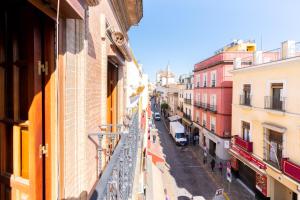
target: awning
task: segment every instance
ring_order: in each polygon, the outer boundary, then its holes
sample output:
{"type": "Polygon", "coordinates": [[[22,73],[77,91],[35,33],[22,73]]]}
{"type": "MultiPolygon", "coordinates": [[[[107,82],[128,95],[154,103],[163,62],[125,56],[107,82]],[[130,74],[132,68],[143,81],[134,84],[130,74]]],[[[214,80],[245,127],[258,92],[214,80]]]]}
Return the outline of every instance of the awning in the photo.
{"type": "Polygon", "coordinates": [[[170,122],[179,120],[180,118],[181,120],[181,117],[177,115],[173,115],[175,116],[168,117],[168,118],[170,122]]]}
{"type": "Polygon", "coordinates": [[[238,154],[237,152],[230,148],[228,151],[229,153],[230,154],[245,164],[253,170],[258,173],[263,174],[265,175],[266,173],[266,171],[262,169],[261,169],[250,162],[245,158],[238,154]]]}
{"type": "Polygon", "coordinates": [[[139,86],[136,90],[136,91],[131,94],[130,97],[137,96],[135,95],[140,95],[143,91],[145,87],[146,86],[139,86]]]}

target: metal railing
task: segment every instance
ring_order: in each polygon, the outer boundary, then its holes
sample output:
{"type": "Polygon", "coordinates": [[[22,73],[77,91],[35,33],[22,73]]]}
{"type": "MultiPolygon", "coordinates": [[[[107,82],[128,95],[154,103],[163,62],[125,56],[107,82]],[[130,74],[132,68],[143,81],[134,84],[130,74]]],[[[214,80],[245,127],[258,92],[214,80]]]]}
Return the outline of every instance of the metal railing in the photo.
{"type": "Polygon", "coordinates": [[[249,95],[240,95],[240,103],[239,101],[240,105],[251,106],[251,97],[253,96],[249,95]]]}
{"type": "MultiPolygon", "coordinates": [[[[104,132],[89,134],[89,137],[97,136],[98,140],[98,171],[101,175],[99,180],[91,197],[92,200],[126,200],[131,197],[135,166],[137,157],[137,153],[139,136],[139,132],[138,113],[135,113],[132,119],[128,125],[120,126],[117,125],[119,132],[104,132]],[[118,137],[120,138],[115,147],[111,152],[111,156],[108,161],[103,171],[102,170],[102,154],[105,149],[103,146],[103,139],[107,138],[112,139],[117,139],[118,137]]],[[[112,125],[103,125],[105,126],[112,127],[112,125]]]]}
{"type": "Polygon", "coordinates": [[[191,99],[185,98],[184,99],[184,103],[191,105],[191,99]]]}
{"type": "Polygon", "coordinates": [[[191,120],[191,116],[185,113],[184,112],[183,117],[186,119],[191,120]]]}
{"type": "Polygon", "coordinates": [[[217,112],[217,106],[214,104],[207,104],[207,109],[212,112],[217,112]]]}
{"type": "Polygon", "coordinates": [[[284,113],[285,109],[285,106],[286,98],[284,97],[268,96],[265,96],[264,108],[266,109],[270,109],[274,110],[283,111],[284,113]]]}
{"type": "Polygon", "coordinates": [[[194,106],[200,108],[201,108],[201,102],[199,101],[194,101],[194,106]]]}
{"type": "Polygon", "coordinates": [[[216,80],[212,80],[211,85],[211,87],[216,87],[216,80]]]}
{"type": "Polygon", "coordinates": [[[241,58],[241,62],[239,67],[237,66],[234,67],[235,69],[240,68],[248,67],[250,66],[268,63],[277,61],[289,59],[289,58],[300,57],[300,42],[296,42],[290,47],[286,47],[286,49],[283,48],[283,47],[270,50],[262,52],[256,52],[252,55],[247,57],[241,58]]]}

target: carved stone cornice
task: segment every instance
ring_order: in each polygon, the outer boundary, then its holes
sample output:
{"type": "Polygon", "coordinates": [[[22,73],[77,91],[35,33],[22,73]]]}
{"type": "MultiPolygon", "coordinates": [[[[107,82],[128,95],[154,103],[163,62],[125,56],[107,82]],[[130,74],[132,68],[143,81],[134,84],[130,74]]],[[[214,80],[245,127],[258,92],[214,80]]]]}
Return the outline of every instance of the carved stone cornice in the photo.
{"type": "Polygon", "coordinates": [[[128,30],[129,30],[131,26],[138,24],[142,17],[143,13],[142,0],[110,0],[111,4],[116,15],[122,32],[126,34],[128,30]]]}

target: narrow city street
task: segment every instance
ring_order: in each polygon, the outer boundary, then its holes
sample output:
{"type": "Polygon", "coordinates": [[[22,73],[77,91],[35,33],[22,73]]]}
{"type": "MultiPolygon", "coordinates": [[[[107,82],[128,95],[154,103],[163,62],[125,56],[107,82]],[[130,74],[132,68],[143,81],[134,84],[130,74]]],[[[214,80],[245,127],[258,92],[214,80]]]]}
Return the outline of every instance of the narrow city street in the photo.
{"type": "MultiPolygon", "coordinates": [[[[176,146],[164,123],[164,119],[155,122],[156,127],[158,130],[159,140],[166,161],[163,179],[166,188],[171,199],[177,199],[181,200],[188,199],[192,197],[202,197],[207,200],[212,200],[217,189],[223,189],[231,200],[241,200],[254,199],[254,197],[241,185],[236,181],[234,181],[230,184],[225,180],[225,175],[221,176],[217,169],[212,173],[209,167],[209,164],[203,165],[201,151],[199,146],[193,146],[189,145],[184,147],[176,146]]],[[[155,112],[156,110],[152,105],[152,111],[155,112]]]]}

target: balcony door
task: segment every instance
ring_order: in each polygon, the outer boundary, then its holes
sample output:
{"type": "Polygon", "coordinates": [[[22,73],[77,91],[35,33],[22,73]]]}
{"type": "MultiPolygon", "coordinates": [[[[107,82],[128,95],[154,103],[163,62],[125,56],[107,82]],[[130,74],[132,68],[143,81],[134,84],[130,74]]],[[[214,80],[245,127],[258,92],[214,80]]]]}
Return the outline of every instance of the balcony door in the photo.
{"type": "MultiPolygon", "coordinates": [[[[108,66],[107,87],[107,124],[117,124],[117,100],[118,92],[117,88],[118,78],[118,67],[110,62],[108,62],[108,66]]],[[[114,126],[112,131],[115,131],[115,127],[114,126]]]]}
{"type": "Polygon", "coordinates": [[[51,135],[50,120],[50,76],[54,69],[54,25],[52,21],[28,3],[16,3],[12,2],[2,5],[0,15],[0,200],[19,199],[25,200],[46,199],[50,199],[51,179],[49,158],[45,153],[50,151],[50,145],[45,145],[48,141],[47,135],[51,135]]]}
{"type": "Polygon", "coordinates": [[[282,110],[283,106],[282,97],[283,88],[283,84],[282,83],[280,84],[272,84],[272,108],[278,110],[282,110]]]}

